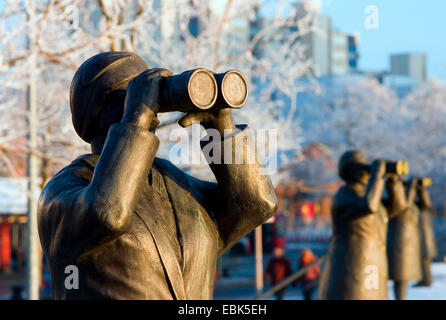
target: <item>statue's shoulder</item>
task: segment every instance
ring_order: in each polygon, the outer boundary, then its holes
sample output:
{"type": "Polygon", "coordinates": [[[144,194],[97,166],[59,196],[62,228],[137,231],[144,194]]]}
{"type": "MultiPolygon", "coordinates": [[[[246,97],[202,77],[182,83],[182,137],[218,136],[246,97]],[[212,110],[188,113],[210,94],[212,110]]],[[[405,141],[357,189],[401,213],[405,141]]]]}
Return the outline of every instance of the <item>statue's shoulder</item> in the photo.
{"type": "Polygon", "coordinates": [[[333,205],[337,206],[338,207],[342,207],[351,205],[352,202],[355,202],[360,198],[356,191],[344,185],[338,191],[335,196],[333,200],[333,205]]]}
{"type": "Polygon", "coordinates": [[[96,164],[99,156],[94,154],[87,154],[78,157],[74,160],[68,165],[63,168],[58,172],[49,180],[44,189],[43,193],[54,191],[59,189],[63,187],[68,187],[74,180],[78,180],[80,179],[84,180],[91,181],[96,164]]]}
{"type": "Polygon", "coordinates": [[[52,211],[52,208],[62,208],[66,205],[70,206],[72,199],[70,195],[74,194],[83,187],[89,184],[92,178],[95,164],[96,164],[98,156],[96,155],[84,155],[77,158],[68,165],[62,169],[47,182],[40,195],[38,208],[39,216],[39,220],[42,224],[47,219],[52,219],[54,211],[52,211]]]}

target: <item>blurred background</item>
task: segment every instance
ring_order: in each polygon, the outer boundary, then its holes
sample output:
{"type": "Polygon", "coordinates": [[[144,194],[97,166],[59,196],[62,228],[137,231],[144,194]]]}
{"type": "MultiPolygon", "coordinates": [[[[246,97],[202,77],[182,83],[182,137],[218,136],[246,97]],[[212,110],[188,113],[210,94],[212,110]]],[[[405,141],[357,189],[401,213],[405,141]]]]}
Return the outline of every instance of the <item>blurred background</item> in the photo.
{"type": "MultiPolygon", "coordinates": [[[[252,299],[270,286],[258,273],[264,269],[275,245],[284,245],[294,273],[302,249],[310,248],[318,257],[326,253],[331,233],[330,209],[332,197],[341,184],[337,174],[337,160],[347,149],[360,149],[370,158],[400,159],[410,161],[411,174],[432,177],[431,195],[436,211],[434,224],[439,252],[433,274],[438,280],[431,289],[420,289],[409,298],[446,298],[437,293],[446,288],[445,271],[442,265],[446,251],[446,96],[446,42],[442,41],[446,28],[446,3],[437,1],[397,0],[390,1],[336,0],[208,0],[18,0],[12,1],[0,0],[0,298],[7,299],[21,291],[24,298],[37,296],[25,290],[31,286],[41,299],[51,297],[50,277],[36,232],[36,207],[41,188],[59,170],[79,155],[90,152],[89,146],[76,135],[72,126],[69,105],[69,90],[72,77],[80,64],[95,53],[106,51],[133,51],[145,59],[150,67],[165,67],[176,73],[202,66],[219,73],[233,68],[242,71],[249,81],[250,95],[247,105],[233,113],[237,123],[248,123],[252,129],[277,129],[277,170],[271,173],[279,201],[279,210],[257,233],[257,247],[253,231],[220,260],[216,278],[215,299],[252,299]]],[[[182,114],[169,113],[160,115],[161,125],[157,131],[161,144],[158,156],[167,158],[172,144],[168,137],[182,114]]],[[[183,169],[200,178],[214,179],[207,165],[182,165],[183,169]]],[[[290,288],[285,298],[302,299],[301,291],[290,288]]]]}

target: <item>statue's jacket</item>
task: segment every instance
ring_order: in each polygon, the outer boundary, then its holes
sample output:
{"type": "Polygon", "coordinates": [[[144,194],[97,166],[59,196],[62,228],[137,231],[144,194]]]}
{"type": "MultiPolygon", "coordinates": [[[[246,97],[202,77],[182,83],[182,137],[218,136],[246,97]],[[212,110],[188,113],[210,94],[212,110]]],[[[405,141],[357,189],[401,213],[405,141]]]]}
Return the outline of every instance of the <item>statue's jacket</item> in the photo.
{"type": "Polygon", "coordinates": [[[420,212],[417,206],[412,202],[408,208],[394,218],[389,221],[388,243],[389,277],[393,281],[402,281],[417,280],[421,279],[420,241],[418,227],[420,212]]]}
{"type": "Polygon", "coordinates": [[[357,184],[347,185],[340,188],[333,200],[332,209],[333,231],[327,260],[320,279],[319,298],[326,300],[376,300],[387,299],[388,264],[386,252],[387,229],[389,218],[400,213],[405,203],[402,203],[401,194],[403,186],[387,185],[387,191],[391,197],[390,201],[386,203],[380,201],[384,186],[384,180],[380,177],[372,177],[367,190],[365,186],[357,184]]]}
{"type": "Polygon", "coordinates": [[[155,157],[160,142],[153,133],[138,126],[118,123],[111,126],[101,155],[91,154],[79,157],[53,177],[46,185],[39,199],[39,232],[43,250],[49,262],[55,299],[211,299],[217,258],[245,235],[272,216],[277,206],[277,200],[269,177],[260,171],[262,167],[254,156],[255,161],[248,164],[246,159],[255,152],[243,137],[249,132],[247,128],[238,128],[237,132],[219,141],[212,141],[202,147],[230,142],[234,146],[240,138],[244,151],[243,163],[237,164],[209,164],[218,183],[207,182],[189,176],[169,162],[155,157]],[[67,288],[65,281],[68,275],[64,272],[68,265],[77,266],[79,273],[79,289],[67,288]]]}
{"type": "Polygon", "coordinates": [[[438,255],[434,229],[432,221],[432,215],[434,214],[434,210],[432,206],[429,194],[427,190],[423,189],[420,193],[420,198],[418,202],[417,200],[417,205],[420,211],[419,220],[420,246],[420,250],[421,258],[428,259],[433,259],[438,255]]]}

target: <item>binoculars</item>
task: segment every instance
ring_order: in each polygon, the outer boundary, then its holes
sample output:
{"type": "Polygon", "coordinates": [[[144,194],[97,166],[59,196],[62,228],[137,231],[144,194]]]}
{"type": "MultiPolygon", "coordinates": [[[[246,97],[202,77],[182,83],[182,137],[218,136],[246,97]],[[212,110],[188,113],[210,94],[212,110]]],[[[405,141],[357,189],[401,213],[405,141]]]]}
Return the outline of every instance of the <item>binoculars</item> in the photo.
{"type": "Polygon", "coordinates": [[[231,70],[217,74],[202,68],[186,71],[180,74],[171,76],[163,79],[160,85],[160,102],[161,104],[159,112],[164,112],[179,111],[183,112],[205,110],[212,108],[240,108],[246,103],[248,96],[248,82],[242,73],[236,70],[231,70]]]}
{"type": "Polygon", "coordinates": [[[418,178],[418,186],[423,187],[430,187],[432,184],[432,179],[429,177],[421,177],[423,178],[418,178]]]}
{"type": "MultiPolygon", "coordinates": [[[[386,174],[395,174],[400,176],[402,175],[406,175],[409,173],[410,169],[409,163],[406,161],[399,160],[397,161],[386,161],[386,174]]],[[[363,165],[363,170],[370,172],[371,168],[371,165],[363,165]]]]}

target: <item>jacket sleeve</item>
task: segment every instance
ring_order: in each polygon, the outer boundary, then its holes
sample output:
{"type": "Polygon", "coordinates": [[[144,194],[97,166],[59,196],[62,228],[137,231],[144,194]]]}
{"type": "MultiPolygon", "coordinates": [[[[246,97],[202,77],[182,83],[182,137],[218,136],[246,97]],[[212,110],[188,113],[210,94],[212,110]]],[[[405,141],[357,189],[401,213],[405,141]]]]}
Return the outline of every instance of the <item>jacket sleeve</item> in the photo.
{"type": "Polygon", "coordinates": [[[277,207],[277,199],[270,178],[266,173],[264,167],[258,160],[253,147],[250,142],[249,131],[246,126],[238,126],[235,132],[219,141],[202,142],[203,151],[217,180],[217,184],[203,184],[201,188],[206,195],[209,210],[213,212],[221,239],[221,244],[219,248],[219,255],[231,247],[245,235],[270,218],[274,213],[277,207]],[[208,156],[210,149],[220,154],[213,163],[208,156]]]}
{"type": "Polygon", "coordinates": [[[58,174],[46,185],[40,197],[38,206],[39,224],[39,233],[41,238],[42,246],[49,257],[56,257],[60,261],[78,256],[92,248],[115,238],[126,232],[130,225],[131,218],[148,178],[148,174],[159,145],[159,140],[154,134],[143,128],[129,124],[118,123],[111,126],[102,152],[92,174],[88,177],[87,168],[79,166],[67,167],[58,174]]]}
{"type": "Polygon", "coordinates": [[[428,209],[432,207],[432,205],[430,197],[428,190],[424,187],[418,187],[419,205],[421,210],[428,209]]]}
{"type": "Polygon", "coordinates": [[[398,177],[393,178],[389,178],[386,183],[386,189],[389,196],[388,200],[384,203],[386,207],[388,213],[389,219],[397,216],[403,212],[409,207],[407,201],[403,183],[398,177]]]}

